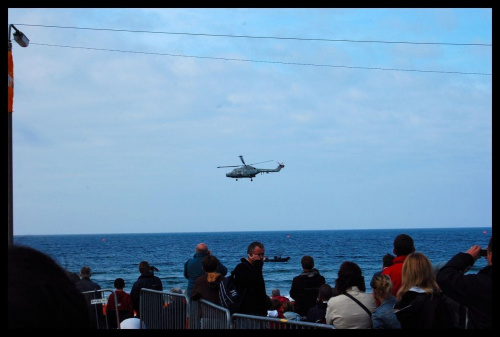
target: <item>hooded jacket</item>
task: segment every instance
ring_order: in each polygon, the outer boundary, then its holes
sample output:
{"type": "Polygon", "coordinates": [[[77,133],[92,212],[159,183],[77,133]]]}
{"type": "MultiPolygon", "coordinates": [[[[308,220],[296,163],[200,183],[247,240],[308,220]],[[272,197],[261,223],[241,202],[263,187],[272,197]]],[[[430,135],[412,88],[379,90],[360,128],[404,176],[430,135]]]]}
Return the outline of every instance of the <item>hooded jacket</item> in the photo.
{"type": "Polygon", "coordinates": [[[307,316],[308,310],[316,305],[316,301],[319,291],[320,285],[325,284],[325,279],[315,267],[309,271],[306,271],[293,278],[290,291],[290,295],[295,301],[294,308],[295,306],[295,312],[302,316],[307,316]]]}
{"type": "MultiPolygon", "coordinates": [[[[205,272],[202,267],[202,262],[203,258],[210,254],[206,253],[198,252],[193,255],[193,258],[187,260],[184,265],[184,276],[188,281],[188,285],[186,291],[187,296],[189,297],[193,288],[198,277],[205,274],[205,272]]],[[[216,271],[224,276],[227,274],[227,269],[219,260],[216,271]]]]}
{"type": "Polygon", "coordinates": [[[151,272],[146,272],[148,273],[141,274],[135,283],[134,283],[130,293],[132,299],[133,307],[139,317],[140,306],[139,308],[140,300],[140,293],[142,288],[157,290],[162,291],[163,289],[162,283],[160,279],[151,272]]]}
{"type": "Polygon", "coordinates": [[[196,281],[190,296],[190,300],[196,300],[203,299],[211,302],[217,305],[220,305],[219,292],[221,280],[225,277],[216,271],[212,273],[206,273],[198,278],[196,281]]]}
{"type": "Polygon", "coordinates": [[[400,323],[402,329],[411,329],[452,328],[453,326],[449,310],[444,299],[443,298],[440,293],[436,293],[430,294],[417,287],[413,287],[402,295],[401,299],[394,304],[394,309],[396,309],[396,316],[400,323]]]}

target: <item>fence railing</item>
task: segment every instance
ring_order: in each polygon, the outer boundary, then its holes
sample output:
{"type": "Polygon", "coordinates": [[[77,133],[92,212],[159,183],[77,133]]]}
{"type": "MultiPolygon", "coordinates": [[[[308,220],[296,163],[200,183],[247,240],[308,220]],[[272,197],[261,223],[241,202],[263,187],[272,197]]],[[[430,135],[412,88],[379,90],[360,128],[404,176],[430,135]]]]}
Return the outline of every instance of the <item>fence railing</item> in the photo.
{"type": "MultiPolygon", "coordinates": [[[[240,314],[231,314],[228,309],[205,300],[191,301],[183,294],[147,289],[141,289],[140,298],[140,327],[146,329],[336,329],[333,325],[306,322],[259,316],[240,314]]],[[[121,328],[117,309],[118,307],[116,296],[114,296],[115,308],[112,315],[106,313],[107,297],[115,291],[109,288],[95,291],[83,292],[88,301],[92,324],[98,329],[106,329],[121,328]]]]}
{"type": "Polygon", "coordinates": [[[191,308],[189,320],[189,329],[231,329],[231,316],[230,311],[226,308],[217,305],[211,302],[202,299],[198,301],[191,301],[191,308]]]}
{"type": "Polygon", "coordinates": [[[86,299],[89,312],[91,327],[94,327],[98,329],[120,329],[120,324],[118,311],[117,298],[114,289],[101,289],[99,290],[82,292],[86,299]],[[112,292],[114,294],[115,310],[112,311],[113,314],[106,314],[107,299],[112,292]]]}
{"type": "Polygon", "coordinates": [[[231,316],[232,326],[233,329],[336,329],[333,325],[324,324],[320,323],[315,323],[300,321],[295,321],[283,319],[260,316],[256,316],[236,313],[231,316]]]}
{"type": "Polygon", "coordinates": [[[140,316],[141,326],[145,326],[146,329],[188,329],[189,311],[190,303],[184,294],[173,293],[166,291],[160,291],[142,288],[140,295],[140,316]]]}

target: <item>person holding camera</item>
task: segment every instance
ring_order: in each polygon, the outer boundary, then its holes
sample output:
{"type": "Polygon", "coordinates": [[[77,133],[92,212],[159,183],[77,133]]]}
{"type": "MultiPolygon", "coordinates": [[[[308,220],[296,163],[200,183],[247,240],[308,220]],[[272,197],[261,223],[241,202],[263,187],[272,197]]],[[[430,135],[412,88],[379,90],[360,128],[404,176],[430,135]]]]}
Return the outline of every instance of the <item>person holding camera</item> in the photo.
{"type": "Polygon", "coordinates": [[[154,271],[159,271],[156,267],[152,266],[151,267],[147,261],[143,261],[139,263],[139,270],[141,274],[137,280],[133,285],[130,295],[132,300],[133,307],[136,313],[136,317],[139,318],[140,316],[140,297],[141,289],[145,288],[155,290],[162,291],[163,289],[162,281],[158,277],[154,275],[154,271]]]}
{"type": "Polygon", "coordinates": [[[457,254],[442,267],[439,270],[436,277],[437,282],[442,291],[449,297],[467,307],[467,329],[476,328],[492,328],[492,314],[493,296],[492,273],[492,236],[486,250],[481,249],[480,245],[475,245],[468,249],[465,253],[461,252],[457,254]],[[465,274],[482,255],[487,259],[488,265],[480,270],[477,274],[465,274]]]}

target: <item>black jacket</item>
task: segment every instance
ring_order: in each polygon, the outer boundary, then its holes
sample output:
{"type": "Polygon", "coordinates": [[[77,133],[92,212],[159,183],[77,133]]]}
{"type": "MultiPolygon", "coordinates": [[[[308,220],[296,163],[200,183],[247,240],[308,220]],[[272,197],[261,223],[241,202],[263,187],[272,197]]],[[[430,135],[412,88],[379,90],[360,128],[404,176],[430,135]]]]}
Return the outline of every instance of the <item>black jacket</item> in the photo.
{"type": "Polygon", "coordinates": [[[449,329],[454,328],[452,313],[451,309],[440,293],[433,293],[432,297],[430,293],[420,292],[409,290],[403,294],[402,298],[394,305],[394,309],[396,309],[396,316],[400,323],[402,329],[449,329]]]}
{"type": "Polygon", "coordinates": [[[290,296],[295,300],[294,309],[295,307],[295,312],[302,316],[307,316],[308,309],[315,306],[320,286],[325,283],[325,279],[315,267],[310,271],[301,273],[301,274],[293,278],[291,287],[290,292],[290,296]]]}
{"type": "Polygon", "coordinates": [[[133,307],[139,317],[140,292],[142,288],[151,289],[155,290],[162,291],[163,289],[162,283],[160,279],[150,272],[140,275],[138,280],[134,283],[130,293],[132,299],[133,307]]]}
{"type": "Polygon", "coordinates": [[[468,323],[467,328],[492,328],[492,312],[493,296],[492,273],[492,266],[487,266],[482,269],[476,274],[464,274],[474,263],[474,259],[470,254],[464,253],[458,253],[440,269],[436,277],[437,282],[441,289],[447,296],[464,305],[468,308],[468,323]]]}
{"type": "Polygon", "coordinates": [[[238,292],[245,293],[243,301],[240,307],[236,312],[245,314],[261,316],[267,316],[267,312],[271,307],[271,298],[267,295],[262,271],[263,265],[263,261],[256,261],[253,265],[245,259],[241,257],[241,262],[235,268],[233,272],[234,273],[238,292]]]}
{"type": "Polygon", "coordinates": [[[311,307],[308,311],[307,316],[305,321],[315,323],[322,323],[326,324],[326,315],[327,303],[325,302],[318,302],[315,306],[311,307]]]}

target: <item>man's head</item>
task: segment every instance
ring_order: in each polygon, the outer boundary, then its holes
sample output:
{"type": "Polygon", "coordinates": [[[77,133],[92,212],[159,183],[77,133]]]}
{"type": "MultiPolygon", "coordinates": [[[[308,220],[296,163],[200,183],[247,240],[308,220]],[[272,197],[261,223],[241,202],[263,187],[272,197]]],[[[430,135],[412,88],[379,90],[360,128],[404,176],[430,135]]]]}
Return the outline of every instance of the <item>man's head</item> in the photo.
{"type": "Polygon", "coordinates": [[[302,257],[301,261],[301,265],[304,271],[307,271],[312,269],[313,267],[314,269],[314,261],[313,257],[309,256],[310,255],[306,255],[302,257]]]}
{"type": "Polygon", "coordinates": [[[87,266],[85,266],[81,268],[80,273],[80,277],[86,277],[90,278],[91,276],[91,268],[87,266]]]}
{"type": "Polygon", "coordinates": [[[150,272],[150,266],[148,262],[147,261],[143,261],[139,263],[139,270],[141,274],[145,274],[149,272],[150,272]]]}
{"type": "Polygon", "coordinates": [[[202,260],[202,266],[203,270],[207,273],[211,273],[216,271],[218,264],[218,260],[215,256],[211,255],[206,255],[202,260]]]}
{"type": "Polygon", "coordinates": [[[248,256],[247,260],[252,264],[256,261],[263,261],[264,254],[265,252],[264,245],[260,242],[255,241],[250,244],[247,248],[247,256],[248,256]]]}
{"type": "Polygon", "coordinates": [[[394,240],[394,242],[393,247],[394,245],[393,251],[396,256],[401,256],[408,255],[414,252],[415,251],[414,242],[412,238],[408,235],[404,234],[399,234],[394,240]]]}
{"type": "Polygon", "coordinates": [[[281,296],[280,294],[280,290],[278,289],[273,289],[271,293],[272,295],[272,297],[281,296]]]}
{"type": "Polygon", "coordinates": [[[207,245],[204,243],[199,243],[195,248],[195,253],[205,253],[209,254],[210,252],[207,245]]]}
{"type": "Polygon", "coordinates": [[[331,286],[325,283],[325,284],[320,285],[318,295],[318,299],[321,301],[328,301],[332,296],[333,295],[331,286]]]}

